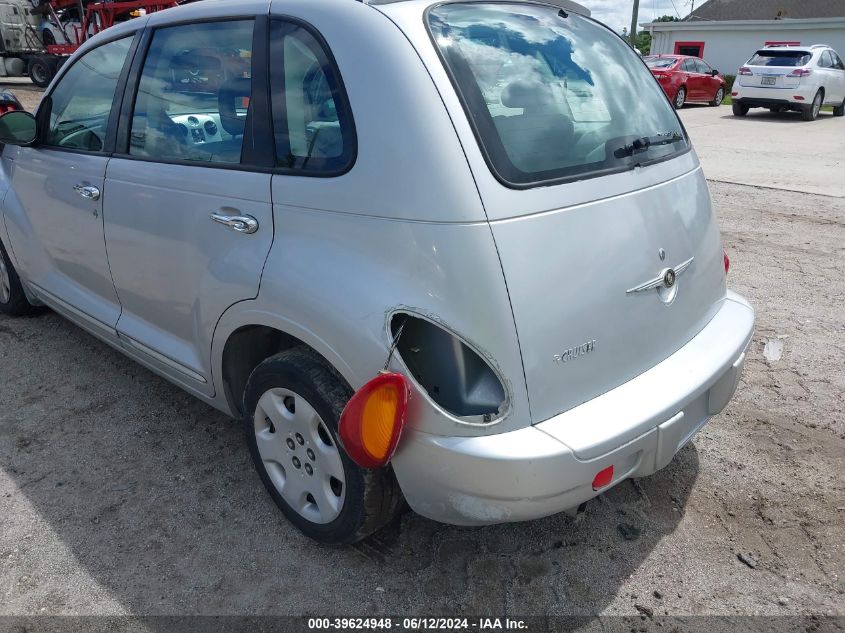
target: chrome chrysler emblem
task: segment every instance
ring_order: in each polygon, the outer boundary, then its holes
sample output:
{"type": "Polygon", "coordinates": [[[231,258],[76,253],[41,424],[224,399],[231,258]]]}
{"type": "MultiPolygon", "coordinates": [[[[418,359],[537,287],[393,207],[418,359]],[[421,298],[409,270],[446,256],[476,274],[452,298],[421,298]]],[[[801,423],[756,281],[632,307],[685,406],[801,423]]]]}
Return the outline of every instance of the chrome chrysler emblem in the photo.
{"type": "MultiPolygon", "coordinates": [[[[672,268],[664,269],[658,276],[630,289],[626,291],[627,294],[643,292],[654,289],[671,289],[674,287],[678,277],[694,262],[694,256],[672,268]]],[[[673,295],[670,299],[674,299],[673,295]]]]}

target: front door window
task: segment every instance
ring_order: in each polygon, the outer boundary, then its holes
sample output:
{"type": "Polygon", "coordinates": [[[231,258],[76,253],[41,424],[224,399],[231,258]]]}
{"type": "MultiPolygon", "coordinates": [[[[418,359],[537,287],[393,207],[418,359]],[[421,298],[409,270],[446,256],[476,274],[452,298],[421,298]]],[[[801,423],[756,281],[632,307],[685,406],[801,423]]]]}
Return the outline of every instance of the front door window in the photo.
{"type": "Polygon", "coordinates": [[[129,153],[134,156],[164,161],[238,164],[240,160],[251,94],[253,20],[202,23],[158,29],[155,33],[143,68],[132,120],[129,153]]]}

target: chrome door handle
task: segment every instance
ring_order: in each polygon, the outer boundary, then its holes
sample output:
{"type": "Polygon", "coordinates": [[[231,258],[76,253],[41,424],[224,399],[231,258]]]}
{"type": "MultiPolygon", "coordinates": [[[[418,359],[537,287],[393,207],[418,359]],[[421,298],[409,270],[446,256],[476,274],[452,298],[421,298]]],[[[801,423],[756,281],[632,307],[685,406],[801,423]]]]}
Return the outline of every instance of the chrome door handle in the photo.
{"type": "Polygon", "coordinates": [[[81,183],[74,186],[73,189],[81,196],[92,201],[96,201],[100,199],[101,194],[100,190],[96,187],[81,183]]]}
{"type": "Polygon", "coordinates": [[[259,223],[254,217],[247,215],[227,215],[215,212],[210,216],[213,221],[226,226],[240,233],[251,234],[255,233],[259,227],[259,223]]]}

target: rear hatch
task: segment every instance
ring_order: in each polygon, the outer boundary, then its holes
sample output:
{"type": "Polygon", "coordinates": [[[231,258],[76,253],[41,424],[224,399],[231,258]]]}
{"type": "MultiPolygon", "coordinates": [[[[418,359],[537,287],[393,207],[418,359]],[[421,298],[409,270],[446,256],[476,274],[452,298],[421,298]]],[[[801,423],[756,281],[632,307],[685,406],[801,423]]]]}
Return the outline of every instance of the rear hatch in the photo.
{"type": "Polygon", "coordinates": [[[722,252],[707,187],[680,121],[656,81],[634,51],[609,30],[582,16],[542,5],[476,2],[439,4],[427,12],[431,34],[469,119],[481,156],[468,153],[489,218],[509,292],[522,353],[533,423],[538,423],[619,386],[670,356],[698,333],[714,315],[725,292],[722,252]]]}
{"type": "Polygon", "coordinates": [[[662,185],[583,205],[491,224],[510,293],[523,358],[533,419],[540,422],[618,386],[670,356],[698,333],[713,316],[726,289],[719,236],[710,209],[710,198],[700,169],[662,185]],[[667,269],[677,270],[671,289],[662,281],[667,269]],[[633,289],[659,279],[661,283],[656,288],[633,289]]]}
{"type": "Polygon", "coordinates": [[[740,71],[737,80],[742,87],[782,89],[798,88],[801,80],[799,70],[809,62],[812,56],[811,51],[801,50],[782,50],[760,49],[740,71]]]}

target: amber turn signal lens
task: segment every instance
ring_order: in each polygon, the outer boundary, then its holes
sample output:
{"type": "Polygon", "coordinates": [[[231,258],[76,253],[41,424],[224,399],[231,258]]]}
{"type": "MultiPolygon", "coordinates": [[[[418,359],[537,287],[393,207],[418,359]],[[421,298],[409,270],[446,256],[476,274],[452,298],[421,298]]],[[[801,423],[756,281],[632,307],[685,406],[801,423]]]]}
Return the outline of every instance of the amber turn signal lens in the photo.
{"type": "Polygon", "coordinates": [[[342,445],[351,459],[363,468],[378,468],[390,461],[396,449],[405,421],[411,391],[404,376],[397,373],[382,373],[367,383],[352,396],[341,415],[339,425],[339,434],[342,445]]]}

